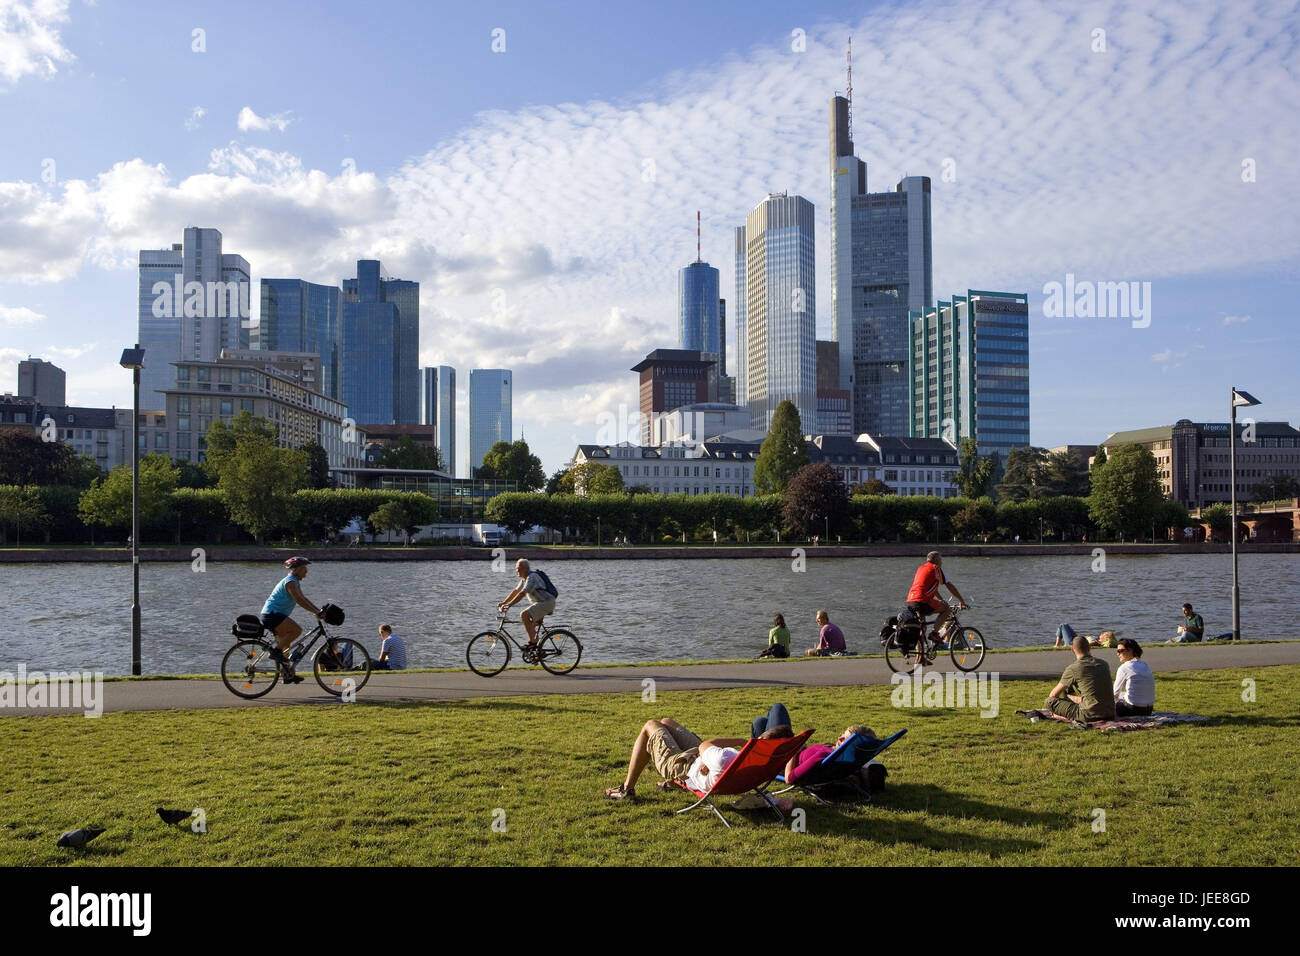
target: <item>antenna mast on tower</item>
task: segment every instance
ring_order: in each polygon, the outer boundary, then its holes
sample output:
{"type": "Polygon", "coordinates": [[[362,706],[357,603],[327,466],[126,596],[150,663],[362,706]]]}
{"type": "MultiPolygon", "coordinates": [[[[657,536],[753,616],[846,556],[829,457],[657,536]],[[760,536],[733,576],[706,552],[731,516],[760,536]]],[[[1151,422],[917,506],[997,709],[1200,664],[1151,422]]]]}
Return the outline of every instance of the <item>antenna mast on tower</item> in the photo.
{"type": "Polygon", "coordinates": [[[848,103],[847,110],[847,135],[850,140],[852,137],[852,66],[851,43],[851,34],[848,39],[846,58],[847,83],[846,90],[846,99],[848,103]]]}
{"type": "Polygon", "coordinates": [[[700,242],[700,211],[697,210],[697,262],[701,261],[700,242]]]}

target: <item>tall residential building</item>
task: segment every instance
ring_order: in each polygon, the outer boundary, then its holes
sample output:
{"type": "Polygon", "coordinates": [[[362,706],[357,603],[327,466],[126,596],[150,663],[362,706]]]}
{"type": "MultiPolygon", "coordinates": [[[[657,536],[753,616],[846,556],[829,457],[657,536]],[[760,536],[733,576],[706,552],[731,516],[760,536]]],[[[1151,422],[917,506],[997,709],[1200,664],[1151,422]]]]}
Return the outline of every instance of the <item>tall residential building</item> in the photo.
{"type": "Polygon", "coordinates": [[[357,277],[343,280],[343,322],[342,397],[355,421],[380,424],[419,424],[420,400],[418,374],[419,328],[419,283],[410,281],[382,278],[380,261],[359,259],[357,277]]]}
{"type": "Polygon", "coordinates": [[[173,363],[179,360],[215,361],[223,348],[247,348],[249,344],[250,294],[250,266],[242,256],[222,252],[222,234],[218,229],[191,227],[185,228],[182,242],[167,249],[139,251],[138,344],[145,352],[141,381],[141,407],[161,409],[164,405],[163,391],[174,383],[173,363]]]}
{"type": "Polygon", "coordinates": [[[746,254],[745,275],[745,391],[753,428],[766,430],[780,401],[791,400],[796,407],[806,431],[816,419],[814,205],[803,197],[772,193],[749,213],[744,230],[746,254]]]}
{"type": "Polygon", "coordinates": [[[512,442],[512,371],[503,369],[472,369],[469,378],[469,477],[474,477],[486,454],[497,441],[512,442]]]}
{"type": "Polygon", "coordinates": [[[66,404],[66,374],[62,369],[43,359],[29,358],[18,363],[18,396],[34,398],[38,404],[50,406],[62,406],[66,404]]]}
{"type": "Polygon", "coordinates": [[[437,442],[443,459],[444,471],[451,475],[456,475],[456,374],[454,368],[445,365],[437,367],[437,442]]]}
{"type": "Polygon", "coordinates": [[[250,345],[253,349],[266,351],[311,352],[320,356],[320,392],[337,400],[341,395],[342,335],[342,293],[340,287],[322,285],[298,279],[262,278],[260,285],[260,317],[258,326],[253,330],[250,345]]]}
{"type": "Polygon", "coordinates": [[[437,418],[438,382],[438,371],[436,367],[420,367],[419,373],[420,416],[419,425],[436,425],[437,418]]]}
{"type": "Polygon", "coordinates": [[[1026,294],[968,290],[966,295],[939,302],[938,308],[910,316],[911,338],[907,371],[910,382],[910,436],[942,438],[959,445],[963,438],[975,438],[980,455],[998,454],[1004,462],[1011,448],[1030,445],[1028,310],[1026,294]]]}
{"type": "Polygon", "coordinates": [[[868,193],[867,163],[855,157],[849,128],[847,99],[836,95],[830,103],[831,243],[831,281],[832,339],[840,344],[840,387],[852,390],[854,432],[903,436],[908,429],[908,385],[909,311],[924,312],[933,302],[930,177],[905,176],[892,192],[868,193]]]}
{"type": "Polygon", "coordinates": [[[683,406],[710,402],[710,386],[714,361],[696,350],[682,349],[655,349],[630,370],[639,373],[640,444],[647,445],[657,444],[654,423],[665,414],[683,406]]]}
{"type": "Polygon", "coordinates": [[[736,323],[736,335],[734,349],[737,357],[736,361],[735,386],[732,399],[736,404],[748,407],[747,390],[746,302],[745,283],[747,248],[745,240],[745,226],[734,227],[735,291],[734,308],[736,323]]]}

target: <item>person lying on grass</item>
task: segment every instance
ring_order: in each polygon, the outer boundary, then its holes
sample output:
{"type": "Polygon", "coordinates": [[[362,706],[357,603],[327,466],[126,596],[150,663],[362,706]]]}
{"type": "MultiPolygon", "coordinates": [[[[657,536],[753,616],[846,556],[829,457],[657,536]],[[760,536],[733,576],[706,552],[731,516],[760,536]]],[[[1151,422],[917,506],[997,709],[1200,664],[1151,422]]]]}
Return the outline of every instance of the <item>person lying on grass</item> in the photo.
{"type": "MultiPolygon", "coordinates": [[[[634,743],[625,780],[622,784],[604,790],[608,799],[635,799],[635,785],[642,772],[650,762],[665,781],[658,786],[669,786],[673,780],[681,779],[689,788],[703,792],[709,792],[746,742],[746,738],[714,738],[703,740],[671,718],[648,720],[641,729],[634,743]]],[[[788,724],[767,729],[761,735],[761,739],[786,739],[794,736],[788,724]]]]}

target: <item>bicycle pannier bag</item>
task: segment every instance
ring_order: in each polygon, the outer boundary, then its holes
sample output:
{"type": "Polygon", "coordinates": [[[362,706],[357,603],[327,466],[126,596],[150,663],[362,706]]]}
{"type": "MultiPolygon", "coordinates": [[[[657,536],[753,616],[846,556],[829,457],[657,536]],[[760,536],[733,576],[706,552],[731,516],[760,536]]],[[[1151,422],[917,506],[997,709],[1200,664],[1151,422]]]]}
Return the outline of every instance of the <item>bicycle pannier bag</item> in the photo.
{"type": "Polygon", "coordinates": [[[233,635],[240,638],[259,638],[263,636],[264,628],[258,615],[245,614],[238,616],[231,630],[233,635]]]}

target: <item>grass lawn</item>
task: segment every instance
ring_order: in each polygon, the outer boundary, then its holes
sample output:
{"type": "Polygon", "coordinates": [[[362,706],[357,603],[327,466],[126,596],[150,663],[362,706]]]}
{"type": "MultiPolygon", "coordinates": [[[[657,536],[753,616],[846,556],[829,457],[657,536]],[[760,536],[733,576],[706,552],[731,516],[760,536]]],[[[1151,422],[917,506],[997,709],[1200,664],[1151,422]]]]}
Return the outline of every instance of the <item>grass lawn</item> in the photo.
{"type": "Polygon", "coordinates": [[[636,694],[552,696],[422,704],[360,704],[5,719],[0,744],[0,865],[436,865],[447,864],[1140,865],[1296,865],[1300,858],[1300,712],[1296,705],[1300,666],[1159,674],[1159,708],[1212,715],[1216,723],[1107,734],[1050,722],[1032,724],[1012,712],[1041,704],[1045,683],[1002,681],[999,716],[985,720],[975,710],[894,709],[889,686],[661,693],[653,704],[636,694]],[[727,812],[734,829],[726,830],[706,808],[675,818],[687,795],[657,790],[653,768],[641,779],[637,804],[605,801],[600,791],[622,779],[632,739],[646,717],[673,716],[703,736],[743,734],[776,693],[791,709],[797,729],[816,727],[815,741],[830,741],[849,723],[866,722],[882,736],[905,726],[910,732],[885,755],[890,788],[872,804],[822,808],[801,797],[806,833],[778,825],[768,816],[727,812]],[[204,807],[208,830],[201,834],[161,824],[154,807],[204,807]],[[81,853],[54,847],[59,832],[91,824],[109,830],[81,853]],[[1242,702],[1243,678],[1255,680],[1256,702],[1242,702]],[[1094,831],[1095,808],[1105,811],[1105,830],[1094,831]]]}

